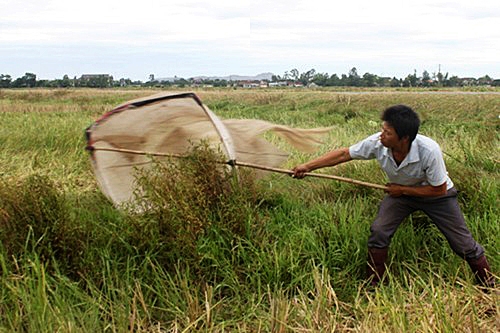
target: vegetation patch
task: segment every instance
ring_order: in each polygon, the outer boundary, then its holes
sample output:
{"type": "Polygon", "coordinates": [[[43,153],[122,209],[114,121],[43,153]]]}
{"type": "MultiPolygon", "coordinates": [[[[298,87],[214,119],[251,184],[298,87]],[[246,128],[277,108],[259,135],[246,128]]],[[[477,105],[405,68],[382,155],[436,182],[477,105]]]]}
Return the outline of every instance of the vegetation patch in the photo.
{"type": "MultiPolygon", "coordinates": [[[[30,89],[18,90],[0,90],[0,163],[0,331],[19,332],[164,332],[195,331],[218,332],[302,332],[306,331],[371,332],[498,332],[498,287],[487,294],[477,289],[467,264],[450,250],[449,245],[424,214],[416,214],[402,225],[392,240],[388,263],[388,284],[371,290],[365,286],[366,241],[383,192],[336,181],[308,178],[300,180],[274,173],[257,182],[240,167],[239,179],[222,163],[220,155],[203,145],[193,146],[186,159],[155,159],[150,170],[137,174],[139,211],[116,209],[99,190],[85,149],[84,129],[98,117],[123,101],[152,94],[151,90],[30,89]]],[[[298,128],[333,127],[330,135],[315,155],[292,151],[284,168],[290,168],[334,148],[350,145],[379,130],[380,112],[389,105],[403,103],[411,106],[422,116],[422,133],[435,139],[443,149],[448,171],[459,192],[459,198],[468,226],[476,239],[484,246],[494,273],[500,272],[498,183],[500,95],[496,92],[473,94],[420,90],[362,91],[270,89],[257,92],[248,90],[206,89],[197,91],[202,100],[222,118],[258,118],[298,128]]],[[[386,181],[375,162],[354,161],[322,172],[382,184],[386,181]]]]}

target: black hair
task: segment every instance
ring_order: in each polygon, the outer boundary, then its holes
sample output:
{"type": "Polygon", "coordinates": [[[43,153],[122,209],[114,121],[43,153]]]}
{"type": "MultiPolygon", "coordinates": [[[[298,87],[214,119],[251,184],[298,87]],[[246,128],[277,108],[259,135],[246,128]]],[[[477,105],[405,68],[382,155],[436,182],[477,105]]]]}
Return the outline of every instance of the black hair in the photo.
{"type": "Polygon", "coordinates": [[[386,122],[392,127],[394,128],[400,140],[401,139],[408,136],[410,144],[414,140],[418,132],[420,124],[420,120],[417,113],[411,108],[405,105],[395,105],[385,109],[382,114],[381,119],[386,122]]]}

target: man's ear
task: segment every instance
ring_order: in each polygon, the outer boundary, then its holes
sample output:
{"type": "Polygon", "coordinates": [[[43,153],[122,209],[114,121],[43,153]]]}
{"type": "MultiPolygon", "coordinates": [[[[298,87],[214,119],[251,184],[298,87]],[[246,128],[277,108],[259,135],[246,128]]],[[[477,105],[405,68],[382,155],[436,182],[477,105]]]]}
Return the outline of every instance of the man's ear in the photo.
{"type": "Polygon", "coordinates": [[[404,136],[404,137],[400,139],[400,141],[409,142],[410,140],[408,135],[406,136],[404,136]]]}

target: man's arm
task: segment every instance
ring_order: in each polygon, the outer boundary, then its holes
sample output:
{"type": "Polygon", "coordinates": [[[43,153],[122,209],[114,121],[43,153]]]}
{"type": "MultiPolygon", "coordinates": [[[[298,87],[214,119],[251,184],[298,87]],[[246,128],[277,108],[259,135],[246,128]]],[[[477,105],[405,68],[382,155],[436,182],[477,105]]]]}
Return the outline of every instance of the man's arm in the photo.
{"type": "Polygon", "coordinates": [[[349,147],[334,150],[306,163],[299,165],[292,169],[294,172],[292,177],[297,178],[301,178],[305,177],[305,173],[315,170],[320,168],[333,166],[352,160],[351,156],[349,152],[349,147]]]}
{"type": "Polygon", "coordinates": [[[404,195],[410,196],[421,197],[433,197],[445,195],[447,192],[447,186],[446,182],[438,186],[427,185],[421,186],[407,186],[395,184],[387,184],[387,189],[386,191],[390,196],[397,197],[404,195]]]}

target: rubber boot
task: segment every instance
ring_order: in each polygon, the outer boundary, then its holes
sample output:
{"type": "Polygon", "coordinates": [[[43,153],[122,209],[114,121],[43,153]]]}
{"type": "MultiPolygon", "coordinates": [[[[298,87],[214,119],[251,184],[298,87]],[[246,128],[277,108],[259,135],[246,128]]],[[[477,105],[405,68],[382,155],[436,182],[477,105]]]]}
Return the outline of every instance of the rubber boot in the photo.
{"type": "Polygon", "coordinates": [[[476,259],[468,259],[467,261],[471,269],[475,276],[477,281],[481,286],[489,288],[495,288],[495,278],[491,272],[491,270],[487,260],[484,255],[476,259]]]}
{"type": "Polygon", "coordinates": [[[368,248],[368,253],[367,274],[367,278],[372,286],[376,286],[382,279],[386,269],[385,263],[388,256],[388,248],[368,248]]]}

